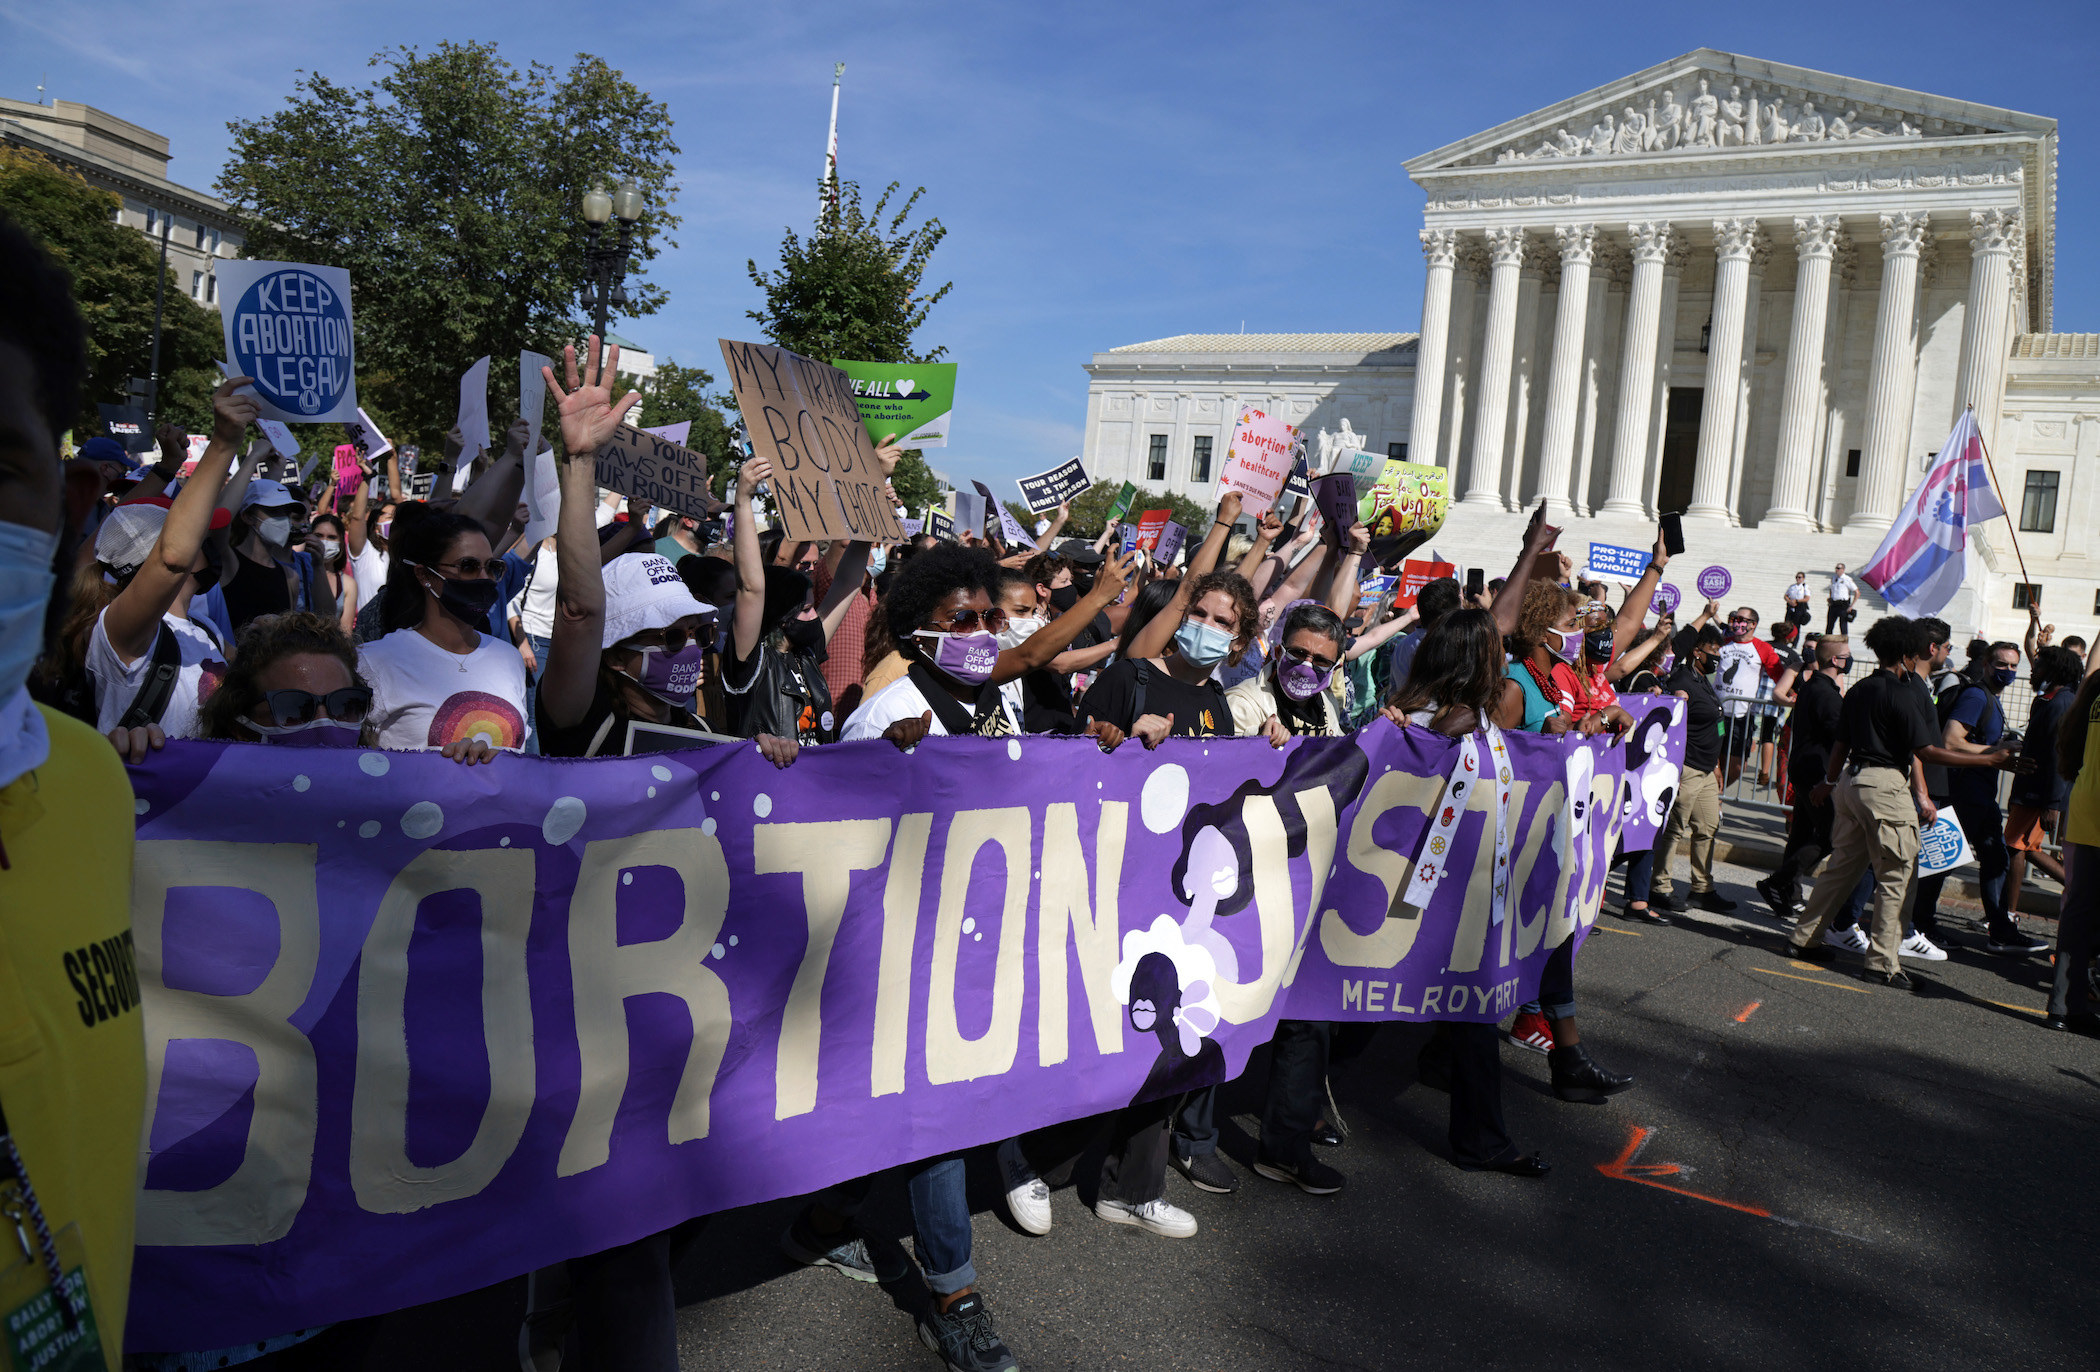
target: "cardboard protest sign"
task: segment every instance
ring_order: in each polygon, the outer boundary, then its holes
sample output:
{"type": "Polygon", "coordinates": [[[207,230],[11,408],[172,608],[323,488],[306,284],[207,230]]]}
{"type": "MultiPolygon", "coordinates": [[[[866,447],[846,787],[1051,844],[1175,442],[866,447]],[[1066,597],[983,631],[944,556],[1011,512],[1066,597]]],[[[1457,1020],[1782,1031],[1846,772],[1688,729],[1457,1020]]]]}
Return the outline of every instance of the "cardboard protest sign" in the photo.
{"type": "Polygon", "coordinates": [[[834,359],[832,365],[849,376],[856,405],[873,443],[895,434],[898,447],[922,449],[947,446],[952,414],[957,363],[887,363],[834,359]]]}
{"type": "Polygon", "coordinates": [[[696,520],[709,517],[708,472],[705,456],[623,423],[594,456],[596,485],[696,520]]]}
{"type": "Polygon", "coordinates": [[[954,540],[956,527],[952,519],[944,512],[937,510],[929,510],[925,522],[925,531],[938,538],[954,540]]]}
{"type": "Polygon", "coordinates": [[[464,467],[490,448],[490,428],[487,405],[487,387],[490,358],[485,356],[470,367],[462,376],[460,383],[460,397],[455,426],[461,436],[462,446],[457,465],[464,467]]]}
{"type": "Polygon", "coordinates": [[[1057,467],[1039,474],[1017,478],[1023,501],[1032,513],[1044,513],[1077,498],[1093,485],[1080,458],[1075,457],[1057,467]]]}
{"type": "Polygon", "coordinates": [[[545,355],[522,349],[519,358],[520,390],[520,415],[529,424],[525,451],[528,455],[537,453],[540,447],[546,392],[546,381],[542,368],[552,369],[553,359],[545,355]]]}
{"type": "Polygon", "coordinates": [[[1348,531],[1359,523],[1354,478],[1346,471],[1328,473],[1311,479],[1309,484],[1316,508],[1323,517],[1323,534],[1330,545],[1340,546],[1348,531]]]}
{"type": "Polygon", "coordinates": [[[1231,434],[1219,480],[1219,491],[1236,490],[1242,494],[1242,512],[1256,516],[1268,510],[1280,495],[1291,474],[1296,454],[1297,431],[1295,427],[1252,406],[1244,406],[1231,434]]]}
{"type": "Polygon", "coordinates": [[[1649,561],[1649,553],[1645,550],[1591,541],[1586,568],[1591,576],[1628,585],[1636,584],[1644,574],[1649,561]]]}
{"type": "Polygon", "coordinates": [[[349,272],[341,268],[222,258],[215,266],[226,351],[235,372],[253,377],[264,417],[284,422],[349,422],[358,414],[354,369],[355,348],[349,272]]]}
{"type": "Polygon", "coordinates": [[[1125,480],[1105,515],[1106,522],[1113,523],[1123,518],[1129,511],[1138,493],[1135,483],[1125,480]]]}
{"type": "Polygon", "coordinates": [[[139,407],[100,403],[97,408],[108,435],[123,445],[128,452],[144,452],[153,447],[154,440],[146,412],[139,407]]]}
{"type": "Polygon", "coordinates": [[[1136,545],[1140,550],[1156,553],[1161,532],[1171,519],[1172,513],[1171,507],[1142,512],[1139,517],[1137,525],[1138,532],[1136,545]]]}
{"type": "Polygon", "coordinates": [[[770,494],[787,536],[799,541],[840,538],[891,542],[904,537],[868,432],[857,407],[849,376],[836,368],[769,345],[719,340],[739,409],[748,426],[753,455],[769,460],[774,470],[770,494]]]}
{"type": "Polygon", "coordinates": [[[1157,537],[1153,550],[1156,560],[1163,565],[1171,566],[1185,546],[1187,530],[1184,526],[1170,519],[1163,527],[1157,537]]]}
{"type": "Polygon", "coordinates": [[[1431,581],[1454,576],[1456,569],[1454,564],[1440,561],[1408,560],[1402,566],[1397,585],[1395,604],[1403,608],[1413,608],[1419,591],[1431,581]]]}

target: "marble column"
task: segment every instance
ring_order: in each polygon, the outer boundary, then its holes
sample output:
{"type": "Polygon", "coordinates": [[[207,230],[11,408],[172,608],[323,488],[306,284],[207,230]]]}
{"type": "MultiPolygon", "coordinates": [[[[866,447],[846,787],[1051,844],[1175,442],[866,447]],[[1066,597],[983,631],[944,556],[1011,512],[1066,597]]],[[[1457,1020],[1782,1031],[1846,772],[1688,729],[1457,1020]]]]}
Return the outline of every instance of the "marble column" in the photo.
{"type": "Polygon", "coordinates": [[[1624,252],[1600,234],[1591,269],[1579,392],[1579,417],[1576,428],[1573,503],[1577,515],[1587,516],[1592,513],[1592,475],[1600,408],[1610,381],[1608,369],[1617,352],[1606,353],[1607,339],[1617,336],[1612,329],[1615,302],[1609,296],[1624,285],[1626,280],[1624,252]]]}
{"type": "Polygon", "coordinates": [[[1589,298],[1589,284],[1596,234],[1594,224],[1557,225],[1553,231],[1560,255],[1561,276],[1546,397],[1536,495],[1546,507],[1548,520],[1573,515],[1574,502],[1571,498],[1574,447],[1589,298]]]}
{"type": "Polygon", "coordinates": [[[1448,356],[1453,280],[1459,236],[1452,230],[1424,229],[1419,235],[1425,257],[1426,271],[1421,327],[1418,341],[1408,449],[1412,461],[1435,463],[1448,356]]]}
{"type": "Polygon", "coordinates": [[[1815,526],[1808,511],[1815,439],[1823,392],[1822,374],[1832,263],[1841,227],[1837,216],[1812,216],[1794,218],[1798,263],[1770,505],[1760,524],[1807,531],[1815,526]]]}
{"type": "Polygon", "coordinates": [[[1527,464],[1535,465],[1537,446],[1537,421],[1544,409],[1539,403],[1546,348],[1551,344],[1542,337],[1541,319],[1548,316],[1543,303],[1549,273],[1557,279],[1558,257],[1530,247],[1519,275],[1509,407],[1510,413],[1506,468],[1499,487],[1506,509],[1521,509],[1527,464]]]}
{"type": "Polygon", "coordinates": [[[1664,273],[1671,240],[1671,227],[1666,223],[1647,222],[1628,224],[1629,247],[1633,263],[1627,304],[1614,433],[1610,452],[1607,497],[1599,513],[1632,516],[1643,514],[1649,424],[1656,383],[1664,273]]]}
{"type": "Polygon", "coordinates": [[[1691,499],[1685,512],[1686,518],[1725,521],[1728,517],[1726,499],[1734,437],[1751,259],[1760,225],[1753,219],[1718,219],[1713,222],[1717,267],[1708,344],[1708,355],[1691,499]]]}
{"type": "Polygon", "coordinates": [[[1771,256],[1770,235],[1759,233],[1750,259],[1746,290],[1744,339],[1726,501],[1731,524],[1740,525],[1741,489],[1746,467],[1753,383],[1761,333],[1761,296],[1763,281],[1771,256]]]}
{"type": "Polygon", "coordinates": [[[1500,505],[1500,489],[1515,345],[1519,280],[1525,249],[1525,232],[1514,227],[1491,227],[1484,234],[1492,265],[1489,286],[1488,309],[1481,356],[1471,467],[1465,501],[1487,501],[1500,505]]]}
{"type": "Polygon", "coordinates": [[[1956,392],[1957,418],[1961,406],[1975,405],[1980,422],[1996,411],[1998,388],[2008,360],[2013,255],[2024,231],[2021,210],[2014,208],[1970,211],[1971,269],[1965,308],[1960,372],[1956,392]]]}
{"type": "Polygon", "coordinates": [[[1920,210],[1879,215],[1883,254],[1883,266],[1867,392],[1867,413],[1861,465],[1852,512],[1842,531],[1848,534],[1886,531],[1905,495],[1915,367],[1913,339],[1920,248],[1929,230],[1928,215],[1920,210]]]}
{"type": "Polygon", "coordinates": [[[1669,394],[1675,374],[1675,359],[1678,343],[1681,287],[1691,248],[1682,234],[1675,236],[1665,260],[1661,301],[1659,309],[1659,351],[1655,372],[1645,466],[1644,491],[1645,508],[1650,517],[1658,513],[1662,454],[1668,430],[1669,394]]]}
{"type": "Polygon", "coordinates": [[[1444,466],[1449,473],[1451,491],[1458,493],[1460,466],[1464,452],[1474,346],[1474,324],[1480,305],[1479,290],[1484,252],[1478,243],[1462,239],[1457,246],[1452,286],[1451,325],[1446,364],[1447,390],[1444,399],[1440,446],[1422,460],[1444,466]]]}

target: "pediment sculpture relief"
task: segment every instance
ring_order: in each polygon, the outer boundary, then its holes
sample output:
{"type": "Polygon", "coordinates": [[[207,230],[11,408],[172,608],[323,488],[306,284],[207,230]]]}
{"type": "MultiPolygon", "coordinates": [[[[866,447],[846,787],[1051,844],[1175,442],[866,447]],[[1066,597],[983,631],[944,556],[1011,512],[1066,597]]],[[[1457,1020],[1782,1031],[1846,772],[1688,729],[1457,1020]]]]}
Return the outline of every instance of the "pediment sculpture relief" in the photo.
{"type": "MultiPolygon", "coordinates": [[[[1771,145],[1923,138],[1923,126],[1898,113],[1891,124],[1864,119],[1857,108],[1837,102],[1820,109],[1812,100],[1790,101],[1769,92],[1731,82],[1722,92],[1716,79],[1703,75],[1682,102],[1676,86],[1649,93],[1615,110],[1607,108],[1557,128],[1538,145],[1510,144],[1491,154],[1495,164],[1555,158],[1626,156],[1771,145]]],[[[1972,131],[1949,127],[1949,135],[1972,131]]]]}

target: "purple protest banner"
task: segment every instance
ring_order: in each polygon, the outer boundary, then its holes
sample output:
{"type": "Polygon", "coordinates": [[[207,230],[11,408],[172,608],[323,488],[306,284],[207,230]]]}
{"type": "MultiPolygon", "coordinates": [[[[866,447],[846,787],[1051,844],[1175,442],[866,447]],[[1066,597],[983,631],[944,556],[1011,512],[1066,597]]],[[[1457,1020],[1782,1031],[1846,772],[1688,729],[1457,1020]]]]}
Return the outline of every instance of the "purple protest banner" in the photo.
{"type": "Polygon", "coordinates": [[[909,756],[882,742],[810,748],[780,771],[747,745],[581,762],[510,756],[467,769],[434,755],[176,742],[132,772],[138,799],[134,926],[147,1029],[150,1097],[128,1344],[135,1350],[204,1350],[438,1299],[657,1232],[692,1216],[811,1191],[851,1177],[1237,1075],[1280,1018],[1496,1020],[1534,993],[1548,955],[1594,922],[1611,855],[1630,819],[1629,748],[1648,763],[1658,731],[1628,697],[1644,728],[1626,741],[1510,734],[1492,786],[1464,766],[1493,753],[1381,720],[1345,739],[1179,739],[1105,755],[1084,738],[926,739],[909,756]]]}
{"type": "Polygon", "coordinates": [[[1653,847],[1669,815],[1680,783],[1686,743],[1686,701],[1668,695],[1620,693],[1618,702],[1636,722],[1626,739],[1624,769],[1619,796],[1623,844],[1629,852],[1653,847]]]}
{"type": "Polygon", "coordinates": [[[1153,552],[1154,559],[1162,566],[1171,566],[1180,553],[1186,538],[1186,528],[1177,522],[1170,520],[1163,525],[1153,552]]]}
{"type": "Polygon", "coordinates": [[[1718,600],[1727,595],[1732,586],[1732,576],[1725,567],[1716,565],[1706,567],[1698,573],[1695,584],[1701,596],[1709,600],[1718,600]]]}
{"type": "Polygon", "coordinates": [[[1681,601],[1681,594],[1673,584],[1663,583],[1656,590],[1651,601],[1651,608],[1659,614],[1673,613],[1681,601]]]}

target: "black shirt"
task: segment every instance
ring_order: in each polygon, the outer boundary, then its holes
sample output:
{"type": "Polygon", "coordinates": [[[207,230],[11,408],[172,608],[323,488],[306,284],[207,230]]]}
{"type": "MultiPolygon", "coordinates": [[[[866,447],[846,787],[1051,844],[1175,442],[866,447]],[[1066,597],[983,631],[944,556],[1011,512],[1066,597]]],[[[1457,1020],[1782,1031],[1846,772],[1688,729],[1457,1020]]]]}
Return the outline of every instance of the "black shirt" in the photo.
{"type": "Polygon", "coordinates": [[[1690,656],[1681,656],[1674,669],[1661,686],[1664,691],[1670,693],[1683,692],[1687,699],[1687,738],[1684,768],[1685,772],[1712,772],[1719,763],[1721,748],[1719,729],[1721,702],[1707,678],[1694,669],[1690,656]]]}
{"type": "Polygon", "coordinates": [[[760,733],[795,739],[800,744],[826,744],[837,740],[840,721],[835,717],[832,695],[820,668],[828,655],[822,646],[806,653],[774,648],[768,638],[761,638],[750,658],[736,659],[733,648],[722,660],[724,702],[729,715],[727,733],[749,739],[760,733]]]}
{"type": "Polygon", "coordinates": [[[1885,767],[1907,774],[1918,749],[1936,744],[1939,734],[1935,712],[1919,681],[1881,668],[1851,687],[1844,697],[1839,722],[1839,735],[1849,743],[1848,764],[1851,768],[1885,767]]]}
{"type": "Polygon", "coordinates": [[[2010,803],[2044,811],[2066,809],[2071,783],[2060,776],[2055,762],[2060,726],[2075,699],[2076,690],[2060,685],[2051,696],[2037,696],[2032,703],[2010,793],[2010,803]]]}
{"type": "Polygon", "coordinates": [[[1120,659],[1098,676],[1079,703],[1079,719],[1108,722],[1127,732],[1140,715],[1172,716],[1171,735],[1182,737],[1213,737],[1234,735],[1235,726],[1222,689],[1211,679],[1195,685],[1185,684],[1151,663],[1120,659]]]}
{"type": "Polygon", "coordinates": [[[236,551],[231,558],[237,570],[224,587],[224,599],[231,628],[237,636],[246,624],[261,616],[288,612],[292,606],[287,574],[284,568],[275,563],[258,563],[236,551]]]}
{"type": "Polygon", "coordinates": [[[1826,779],[1830,751],[1839,737],[1843,692],[1833,680],[1819,671],[1807,677],[1797,689],[1796,703],[1792,716],[1792,740],[1787,775],[1796,787],[1811,786],[1826,779]]]}
{"type": "MultiPolygon", "coordinates": [[[[542,756],[570,758],[620,756],[626,747],[627,725],[633,717],[622,698],[611,690],[601,673],[592,701],[578,722],[566,728],[555,724],[547,716],[545,694],[535,693],[535,728],[542,756]]],[[[689,711],[673,708],[661,723],[680,728],[705,730],[707,726],[689,711]]]]}

